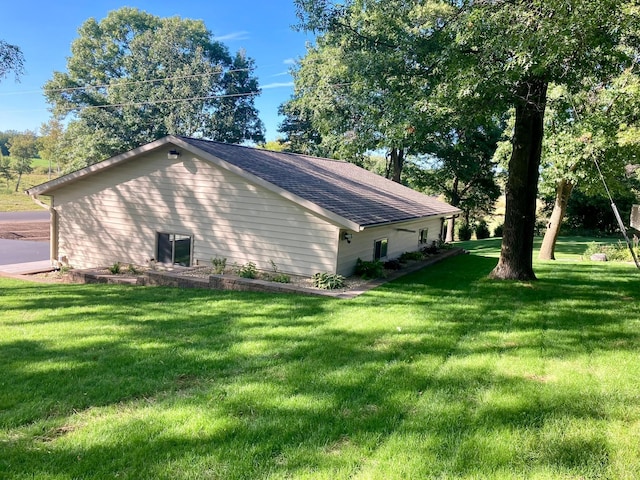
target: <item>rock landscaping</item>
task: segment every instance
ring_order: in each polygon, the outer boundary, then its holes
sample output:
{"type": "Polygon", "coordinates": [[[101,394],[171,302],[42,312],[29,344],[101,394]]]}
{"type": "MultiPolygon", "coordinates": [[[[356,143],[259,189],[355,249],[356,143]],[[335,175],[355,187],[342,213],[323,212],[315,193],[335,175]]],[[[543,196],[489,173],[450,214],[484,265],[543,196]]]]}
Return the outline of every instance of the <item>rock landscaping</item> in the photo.
{"type": "Polygon", "coordinates": [[[385,269],[382,277],[368,280],[356,275],[345,279],[343,288],[328,290],[314,287],[312,279],[303,277],[288,276],[288,283],[270,280],[274,275],[262,271],[261,278],[243,278],[231,269],[227,269],[221,274],[216,274],[214,267],[205,266],[162,268],[133,267],[119,269],[118,273],[113,273],[113,268],[86,270],[71,269],[65,273],[49,274],[49,278],[56,278],[73,283],[93,283],[168,286],[182,288],[199,288],[217,290],[250,291],[280,293],[291,293],[328,296],[339,298],[353,298],[372,288],[450,257],[464,253],[459,247],[439,251],[421,260],[408,260],[399,266],[394,265],[392,269],[385,269]]]}

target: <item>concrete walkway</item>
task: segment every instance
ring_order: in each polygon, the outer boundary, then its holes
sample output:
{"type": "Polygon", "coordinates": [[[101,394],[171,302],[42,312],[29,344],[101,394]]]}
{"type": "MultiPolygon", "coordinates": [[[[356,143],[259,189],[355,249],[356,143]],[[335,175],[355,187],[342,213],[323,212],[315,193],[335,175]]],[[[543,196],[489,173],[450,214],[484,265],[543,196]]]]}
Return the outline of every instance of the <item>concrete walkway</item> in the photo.
{"type": "Polygon", "coordinates": [[[54,270],[49,260],[38,261],[21,263],[4,265],[0,265],[0,274],[3,274],[11,276],[16,275],[27,275],[52,271],[54,270]]]}

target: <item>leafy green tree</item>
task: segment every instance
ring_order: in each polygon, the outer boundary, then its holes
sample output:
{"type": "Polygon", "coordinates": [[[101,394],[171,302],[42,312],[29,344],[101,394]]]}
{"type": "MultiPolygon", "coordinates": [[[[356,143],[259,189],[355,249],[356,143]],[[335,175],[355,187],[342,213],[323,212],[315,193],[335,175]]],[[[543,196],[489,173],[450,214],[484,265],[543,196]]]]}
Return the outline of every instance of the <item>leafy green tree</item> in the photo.
{"type": "Polygon", "coordinates": [[[564,85],[571,91],[581,90],[581,80],[588,75],[600,81],[617,74],[631,63],[636,55],[635,48],[627,48],[638,39],[636,30],[640,13],[635,1],[605,0],[590,3],[579,0],[446,1],[352,0],[336,5],[323,0],[295,0],[303,27],[315,31],[343,32],[349,39],[344,48],[366,48],[373,52],[391,50],[402,54],[406,68],[402,75],[409,75],[418,88],[422,78],[422,89],[433,89],[431,98],[440,97],[439,106],[474,105],[480,114],[502,114],[512,108],[515,112],[515,122],[506,188],[506,210],[500,259],[491,276],[497,279],[535,280],[532,264],[533,240],[547,93],[550,84],[564,85]]]}
{"type": "Polygon", "coordinates": [[[20,133],[14,130],[8,130],[6,131],[0,131],[0,153],[5,156],[8,156],[9,154],[8,146],[7,145],[10,138],[20,133]]]}
{"type": "MultiPolygon", "coordinates": [[[[444,194],[447,202],[463,210],[464,222],[468,226],[477,217],[481,217],[492,211],[495,203],[501,192],[496,180],[496,164],[493,160],[498,141],[502,135],[503,127],[501,121],[492,121],[483,126],[468,125],[464,128],[442,128],[442,133],[433,139],[427,147],[432,153],[423,159],[422,168],[412,170],[413,185],[434,194],[444,194]]],[[[455,218],[448,220],[445,241],[454,241],[455,218]]],[[[463,126],[466,119],[459,119],[455,123],[463,126]]]]}
{"type": "Polygon", "coordinates": [[[325,157],[332,157],[333,152],[327,152],[322,146],[322,136],[314,127],[311,120],[313,113],[290,100],[280,105],[278,113],[285,117],[277,130],[285,136],[282,140],[286,151],[303,154],[325,157]]]}
{"type": "Polygon", "coordinates": [[[32,162],[34,157],[38,155],[37,139],[35,133],[27,131],[27,132],[13,136],[9,141],[8,146],[11,157],[11,165],[12,169],[17,175],[17,179],[15,192],[18,192],[23,173],[26,174],[33,172],[32,162]]]}
{"type": "MultiPolygon", "coordinates": [[[[640,144],[640,139],[634,135],[629,139],[628,131],[637,129],[637,119],[635,109],[629,110],[628,105],[640,105],[640,79],[629,69],[608,84],[594,84],[580,92],[572,94],[564,87],[555,87],[550,90],[548,111],[545,124],[546,134],[543,150],[542,194],[554,195],[553,207],[539,254],[541,259],[555,259],[555,245],[573,191],[579,184],[582,196],[601,196],[605,194],[596,162],[604,176],[609,187],[617,197],[628,198],[629,185],[626,179],[625,166],[635,161],[637,148],[640,144]],[[626,141],[622,143],[622,137],[627,137],[626,141]]],[[[611,211],[610,200],[605,210],[611,211]]]]}
{"type": "Polygon", "coordinates": [[[286,151],[286,145],[282,139],[277,139],[273,141],[269,141],[258,145],[258,148],[277,152],[281,152],[286,151]]]}
{"type": "Polygon", "coordinates": [[[45,94],[58,118],[70,117],[68,136],[73,139],[74,164],[90,163],[169,134],[176,134],[208,138],[221,141],[238,142],[245,140],[262,141],[264,129],[254,106],[254,98],[260,92],[254,74],[255,65],[242,51],[232,57],[225,45],[214,40],[202,21],[174,17],[160,18],[133,8],[122,8],[111,12],[102,20],[89,19],[80,27],[79,36],[72,44],[72,54],[68,59],[66,72],[55,72],[45,86],[45,94]]]}
{"type": "Polygon", "coordinates": [[[0,39],[0,79],[5,78],[12,70],[17,78],[23,73],[24,61],[24,57],[19,47],[10,44],[0,39]]]}
{"type": "Polygon", "coordinates": [[[281,110],[292,118],[286,125],[291,133],[299,133],[297,140],[304,140],[308,146],[334,157],[346,158],[360,164],[364,162],[368,151],[387,151],[387,163],[386,176],[400,183],[405,161],[412,154],[423,153],[420,143],[426,134],[423,130],[432,126],[426,111],[416,105],[425,98],[407,75],[403,57],[391,50],[375,51],[349,44],[349,33],[336,30],[327,32],[318,38],[316,46],[309,46],[306,54],[293,72],[295,83],[295,95],[281,110]]]}
{"type": "Polygon", "coordinates": [[[9,183],[13,178],[13,174],[11,164],[11,160],[9,157],[5,156],[0,152],[0,176],[5,179],[7,190],[9,187],[9,183]]]}
{"type": "Polygon", "coordinates": [[[50,180],[51,178],[53,165],[55,161],[57,175],[61,174],[62,141],[64,133],[64,128],[61,122],[57,118],[52,118],[47,123],[43,123],[40,128],[39,146],[38,151],[40,157],[49,162],[49,169],[48,174],[50,180]]]}

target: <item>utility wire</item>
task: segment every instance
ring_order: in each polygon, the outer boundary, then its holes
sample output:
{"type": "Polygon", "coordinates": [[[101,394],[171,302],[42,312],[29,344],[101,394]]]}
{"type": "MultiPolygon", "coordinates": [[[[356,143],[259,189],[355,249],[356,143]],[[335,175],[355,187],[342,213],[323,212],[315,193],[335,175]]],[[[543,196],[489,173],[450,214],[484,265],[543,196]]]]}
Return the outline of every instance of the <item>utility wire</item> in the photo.
{"type": "Polygon", "coordinates": [[[67,108],[67,113],[75,110],[83,110],[95,108],[118,108],[132,106],[139,106],[159,104],[175,103],[191,101],[202,100],[225,98],[234,98],[248,96],[255,96],[260,94],[259,90],[258,91],[249,92],[234,94],[213,95],[175,99],[153,100],[134,102],[130,102],[114,104],[90,105],[79,107],[67,108]]]}
{"type": "Polygon", "coordinates": [[[181,75],[165,77],[161,77],[143,80],[132,80],[106,84],[88,85],[76,87],[60,88],[52,88],[50,89],[44,88],[37,90],[8,92],[0,93],[0,96],[23,95],[21,94],[42,93],[43,91],[50,92],[70,92],[79,90],[108,88],[118,86],[131,85],[173,80],[177,80],[202,77],[210,76],[218,74],[236,73],[246,71],[250,71],[253,69],[247,68],[241,68],[243,69],[222,70],[199,74],[181,75]]]}
{"type": "Polygon", "coordinates": [[[80,90],[91,89],[110,88],[118,86],[134,85],[138,84],[153,83],[162,81],[175,80],[194,78],[209,76],[219,74],[234,73],[244,71],[249,71],[252,69],[246,68],[241,69],[236,69],[224,71],[223,70],[199,74],[165,77],[160,77],[152,79],[142,80],[134,80],[105,84],[93,85],[89,85],[77,87],[59,88],[51,89],[43,88],[44,91],[49,92],[68,92],[80,90]]]}

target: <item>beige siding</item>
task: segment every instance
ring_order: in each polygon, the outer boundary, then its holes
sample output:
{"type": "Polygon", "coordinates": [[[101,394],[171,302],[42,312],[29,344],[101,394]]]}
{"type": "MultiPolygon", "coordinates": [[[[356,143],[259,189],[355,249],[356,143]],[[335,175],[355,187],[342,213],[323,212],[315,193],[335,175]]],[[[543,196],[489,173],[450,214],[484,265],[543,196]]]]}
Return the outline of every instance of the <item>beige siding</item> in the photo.
{"type": "Polygon", "coordinates": [[[116,261],[143,264],[156,256],[156,232],[193,235],[193,262],[208,264],[213,257],[226,257],[228,264],[254,261],[260,269],[270,270],[272,259],[282,272],[307,276],[319,271],[334,271],[336,265],[338,228],[290,202],[235,175],[194,157],[175,160],[167,159],[166,153],[155,152],[73,183],[57,191],[54,198],[59,217],[59,255],[71,265],[80,268],[112,264],[116,261]]]}
{"type": "Polygon", "coordinates": [[[339,246],[337,272],[343,275],[352,275],[357,259],[360,258],[365,261],[372,261],[374,254],[374,241],[384,238],[388,238],[388,248],[387,259],[393,259],[406,252],[419,250],[423,245],[419,245],[419,229],[428,229],[428,244],[439,238],[441,222],[440,217],[424,220],[371,228],[358,233],[353,233],[351,243],[341,239],[339,246]]]}

